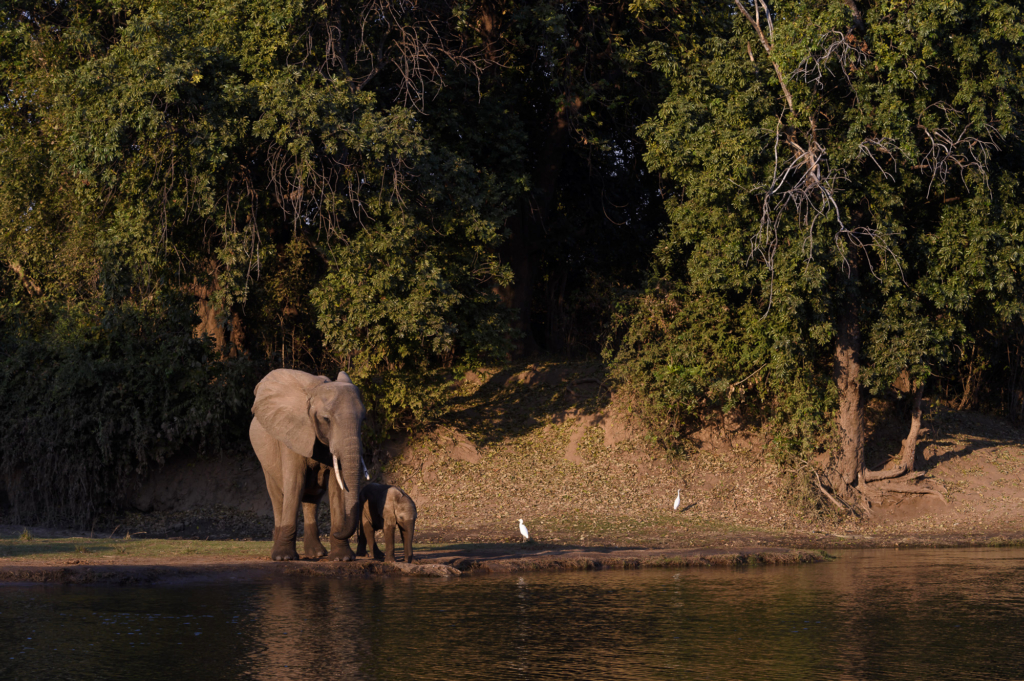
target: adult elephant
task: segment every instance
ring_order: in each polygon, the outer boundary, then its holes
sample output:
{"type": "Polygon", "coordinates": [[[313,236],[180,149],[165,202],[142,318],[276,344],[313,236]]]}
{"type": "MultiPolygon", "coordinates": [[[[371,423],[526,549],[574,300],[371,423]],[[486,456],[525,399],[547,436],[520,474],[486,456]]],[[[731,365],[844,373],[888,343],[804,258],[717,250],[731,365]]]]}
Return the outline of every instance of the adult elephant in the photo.
{"type": "Polygon", "coordinates": [[[266,375],[256,386],[250,429],[250,440],[263,469],[274,512],[272,560],[293,560],[298,558],[295,548],[297,510],[301,501],[304,518],[304,554],[314,559],[328,553],[319,540],[316,509],[326,490],[329,494],[331,523],[329,559],[344,561],[355,560],[347,541],[357,529],[360,518],[358,501],[361,488],[361,428],[365,413],[359,391],[345,372],[340,372],[336,381],[297,370],[277,369],[266,375]]]}

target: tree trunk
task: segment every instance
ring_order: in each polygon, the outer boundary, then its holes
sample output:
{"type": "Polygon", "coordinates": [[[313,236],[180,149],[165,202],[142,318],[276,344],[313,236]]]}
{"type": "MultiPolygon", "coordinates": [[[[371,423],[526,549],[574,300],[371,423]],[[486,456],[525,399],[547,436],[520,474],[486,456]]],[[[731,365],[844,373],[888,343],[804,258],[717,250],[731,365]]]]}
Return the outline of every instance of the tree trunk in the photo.
{"type": "Polygon", "coordinates": [[[919,435],[921,423],[924,381],[922,380],[915,393],[912,414],[910,430],[907,437],[902,443],[901,458],[901,466],[905,472],[911,472],[915,470],[916,447],[919,435]]]}
{"type": "Polygon", "coordinates": [[[923,393],[924,381],[921,381],[915,392],[910,430],[907,437],[902,443],[899,465],[892,469],[877,471],[865,471],[863,476],[865,482],[889,479],[901,476],[914,471],[916,454],[916,448],[921,424],[923,393]]]}
{"type": "Polygon", "coordinates": [[[200,320],[193,330],[193,336],[198,337],[206,335],[212,338],[216,350],[223,357],[236,357],[244,354],[244,331],[242,319],[236,312],[215,307],[211,300],[214,294],[219,288],[216,266],[212,263],[209,267],[210,276],[207,283],[201,283],[198,277],[194,277],[190,292],[197,297],[196,312],[200,320]]]}
{"type": "Polygon", "coordinates": [[[849,486],[856,485],[864,468],[864,438],[865,402],[860,377],[861,363],[859,317],[857,304],[859,276],[856,264],[851,262],[849,274],[846,279],[846,295],[839,313],[837,333],[835,369],[834,374],[838,390],[839,402],[838,422],[841,438],[841,444],[838,467],[842,481],[849,486]]]}
{"type": "Polygon", "coordinates": [[[567,98],[555,114],[553,123],[542,139],[536,142],[540,150],[533,176],[533,191],[521,202],[519,211],[508,219],[506,224],[511,234],[501,250],[502,260],[511,266],[514,279],[510,287],[502,292],[503,301],[519,311],[517,326],[522,335],[517,348],[518,354],[532,354],[538,347],[531,328],[532,306],[538,256],[540,252],[538,244],[543,240],[556,195],[558,182],[569,138],[570,116],[580,105],[579,98],[567,98]]]}

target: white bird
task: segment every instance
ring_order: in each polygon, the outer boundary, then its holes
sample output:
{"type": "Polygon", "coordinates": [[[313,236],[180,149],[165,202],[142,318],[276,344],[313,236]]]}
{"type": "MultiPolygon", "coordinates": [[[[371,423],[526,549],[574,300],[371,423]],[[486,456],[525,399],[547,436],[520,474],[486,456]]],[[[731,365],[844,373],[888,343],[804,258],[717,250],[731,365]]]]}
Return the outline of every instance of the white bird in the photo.
{"type": "Polygon", "coordinates": [[[524,523],[522,517],[519,520],[519,530],[524,539],[525,540],[529,540],[529,532],[527,528],[524,523]]]}
{"type": "Polygon", "coordinates": [[[677,496],[673,504],[673,511],[678,510],[679,507],[681,502],[681,489],[677,489],[677,496]]]}

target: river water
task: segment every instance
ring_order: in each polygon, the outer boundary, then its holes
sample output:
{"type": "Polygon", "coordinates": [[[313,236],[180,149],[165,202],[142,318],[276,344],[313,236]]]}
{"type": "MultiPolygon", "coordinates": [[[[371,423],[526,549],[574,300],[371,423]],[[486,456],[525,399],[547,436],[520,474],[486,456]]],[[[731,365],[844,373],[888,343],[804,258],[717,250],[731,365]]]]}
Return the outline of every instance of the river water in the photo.
{"type": "Polygon", "coordinates": [[[378,578],[339,579],[313,578],[145,587],[55,586],[0,586],[0,679],[304,679],[308,678],[371,679],[1019,679],[1024,678],[1024,550],[1019,549],[843,551],[834,563],[777,567],[661,569],[467,577],[454,579],[378,578]]]}

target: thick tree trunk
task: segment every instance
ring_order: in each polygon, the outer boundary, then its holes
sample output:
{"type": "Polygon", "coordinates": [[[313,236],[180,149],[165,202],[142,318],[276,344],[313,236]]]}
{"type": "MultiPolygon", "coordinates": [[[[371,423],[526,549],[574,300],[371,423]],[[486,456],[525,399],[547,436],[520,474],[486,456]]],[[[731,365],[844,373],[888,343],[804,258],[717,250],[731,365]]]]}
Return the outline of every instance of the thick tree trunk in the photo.
{"type": "Polygon", "coordinates": [[[835,368],[834,374],[838,390],[839,402],[838,422],[841,438],[841,445],[838,467],[842,481],[850,487],[857,483],[864,468],[864,438],[865,400],[860,376],[861,360],[861,347],[857,295],[858,271],[855,263],[851,263],[846,285],[847,295],[839,313],[837,333],[835,368]]]}

